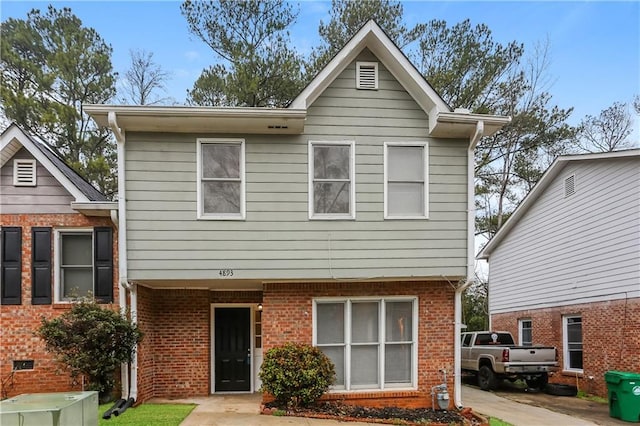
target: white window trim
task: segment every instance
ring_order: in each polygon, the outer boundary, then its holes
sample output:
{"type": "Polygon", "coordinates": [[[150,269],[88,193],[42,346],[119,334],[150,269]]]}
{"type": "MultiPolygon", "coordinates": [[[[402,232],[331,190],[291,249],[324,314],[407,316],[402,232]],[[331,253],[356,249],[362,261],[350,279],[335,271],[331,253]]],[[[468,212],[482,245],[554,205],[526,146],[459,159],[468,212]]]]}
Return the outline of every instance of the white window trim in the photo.
{"type": "Polygon", "coordinates": [[[429,160],[428,141],[399,141],[397,142],[384,142],[384,170],[383,174],[384,190],[384,219],[406,219],[410,220],[429,219],[429,167],[428,169],[429,160]],[[411,216],[407,215],[389,215],[388,210],[388,147],[391,146],[424,147],[424,162],[423,166],[424,178],[424,215],[411,216]]]}
{"type": "Polygon", "coordinates": [[[360,90],[377,90],[379,86],[379,79],[378,62],[371,62],[358,61],[356,64],[356,88],[360,90]],[[370,88],[371,87],[361,87],[360,76],[360,71],[362,66],[373,67],[374,69],[374,87],[370,88]]]}
{"type": "Polygon", "coordinates": [[[197,138],[197,174],[196,178],[197,184],[197,219],[202,220],[246,220],[246,184],[245,161],[245,139],[233,138],[197,138]],[[220,213],[214,214],[207,214],[203,213],[203,200],[201,175],[202,171],[202,144],[215,144],[213,143],[236,144],[240,145],[240,184],[241,188],[240,213],[230,213],[224,214],[220,213]]]}
{"type": "Polygon", "coordinates": [[[418,390],[418,331],[419,327],[418,320],[418,298],[414,296],[390,296],[376,297],[360,296],[358,297],[336,297],[316,298],[312,299],[312,314],[313,330],[312,345],[317,347],[317,303],[345,303],[344,333],[345,361],[344,359],[345,387],[331,387],[330,393],[386,391],[391,390],[418,390]],[[369,388],[365,386],[350,387],[350,363],[351,339],[351,305],[353,301],[358,302],[380,302],[379,309],[379,366],[378,375],[380,384],[378,388],[369,388]],[[386,334],[385,301],[394,302],[412,302],[412,335],[411,386],[401,385],[385,385],[384,380],[385,355],[384,348],[385,342],[383,338],[386,334]]]}
{"type": "Polygon", "coordinates": [[[62,255],[61,238],[61,234],[90,234],[92,242],[91,256],[92,262],[92,291],[95,292],[95,265],[94,252],[95,248],[94,233],[94,228],[60,228],[54,230],[54,264],[52,265],[54,269],[54,303],[73,303],[73,301],[63,299],[61,289],[61,267],[62,263],[61,259],[62,255]]]}
{"type": "Polygon", "coordinates": [[[355,177],[355,141],[331,141],[309,140],[308,145],[308,216],[310,220],[354,220],[356,216],[356,211],[355,190],[356,184],[355,177]],[[350,157],[349,164],[350,170],[349,174],[350,178],[350,202],[349,208],[350,212],[347,214],[331,214],[315,213],[314,208],[314,191],[313,187],[314,175],[314,162],[313,145],[325,145],[346,146],[350,146],[350,157]]]}
{"type": "Polygon", "coordinates": [[[37,164],[35,159],[14,159],[13,164],[13,186],[37,186],[37,164]],[[25,165],[30,165],[32,169],[32,174],[29,181],[19,182],[18,169],[20,164],[25,165]]]}
{"type": "MultiPolygon", "coordinates": [[[[519,333],[518,339],[519,345],[522,346],[524,345],[523,338],[523,322],[528,321],[531,323],[531,333],[533,330],[533,322],[531,318],[522,318],[518,320],[518,335],[519,333]]],[[[533,343],[533,338],[531,343],[532,345],[533,343]]]]}
{"type": "MultiPolygon", "coordinates": [[[[570,363],[568,343],[568,318],[580,318],[582,325],[582,315],[576,314],[571,314],[569,315],[563,315],[562,319],[563,321],[562,339],[563,341],[563,371],[579,373],[583,373],[583,369],[571,368],[570,363]]],[[[584,339],[582,336],[582,341],[583,363],[584,361],[584,339]]]]}

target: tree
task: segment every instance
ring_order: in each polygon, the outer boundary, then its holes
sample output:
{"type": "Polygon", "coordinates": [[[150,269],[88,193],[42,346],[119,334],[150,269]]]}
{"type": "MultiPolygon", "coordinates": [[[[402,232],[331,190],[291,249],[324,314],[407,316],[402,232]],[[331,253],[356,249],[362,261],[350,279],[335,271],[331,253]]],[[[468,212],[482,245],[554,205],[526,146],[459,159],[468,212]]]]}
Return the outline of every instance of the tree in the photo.
{"type": "MultiPolygon", "coordinates": [[[[587,115],[579,124],[575,142],[576,145],[580,150],[588,152],[608,152],[631,148],[636,144],[628,138],[632,131],[633,124],[630,112],[630,105],[622,102],[614,102],[614,104],[600,112],[598,116],[587,115]]],[[[636,97],[631,106],[640,113],[640,98],[636,97]]]]}
{"type": "Polygon", "coordinates": [[[169,97],[161,97],[157,95],[157,91],[166,91],[166,83],[170,74],[162,69],[162,67],[153,60],[153,53],[145,50],[130,50],[131,67],[124,73],[123,90],[124,94],[122,98],[124,103],[128,103],[136,105],[151,105],[164,104],[169,101],[169,97]]]}
{"type": "Polygon", "coordinates": [[[489,329],[488,291],[488,282],[477,277],[473,285],[463,292],[462,307],[462,321],[467,327],[465,331],[481,331],[489,329]]]}
{"type": "Polygon", "coordinates": [[[67,7],[59,10],[50,5],[45,15],[35,9],[28,13],[26,20],[9,19],[1,24],[0,51],[0,70],[2,77],[0,96],[4,115],[31,133],[41,138],[64,160],[83,177],[109,195],[116,191],[115,163],[115,150],[107,129],[97,128],[82,110],[82,104],[105,103],[114,96],[116,75],[113,71],[110,57],[112,50],[92,28],[84,27],[81,21],[67,7]]]}
{"type": "Polygon", "coordinates": [[[395,43],[402,48],[416,39],[417,35],[422,29],[421,24],[409,30],[403,21],[404,9],[401,2],[386,0],[332,0],[329,23],[320,22],[319,33],[322,41],[321,45],[314,49],[308,62],[307,76],[309,80],[326,65],[331,59],[365,23],[372,19],[376,21],[380,26],[395,43]]]}
{"type": "Polygon", "coordinates": [[[204,70],[188,94],[188,103],[198,105],[284,107],[297,96],[302,86],[302,60],[294,50],[290,48],[287,29],[296,19],[297,13],[289,3],[283,0],[264,1],[256,0],[193,1],[187,0],[181,6],[181,10],[187,21],[190,31],[208,45],[215,53],[220,62],[204,70]]]}
{"type": "Polygon", "coordinates": [[[481,212],[477,217],[476,232],[484,234],[489,238],[499,229],[513,210],[538,181],[556,156],[566,152],[576,131],[566,122],[573,109],[563,109],[550,105],[551,97],[548,91],[550,84],[546,73],[549,64],[548,45],[538,45],[520,68],[514,69],[506,79],[498,83],[495,95],[497,101],[492,101],[492,113],[512,116],[512,122],[491,137],[482,139],[476,151],[476,204],[481,212]]]}
{"type": "Polygon", "coordinates": [[[496,110],[499,97],[500,82],[517,68],[524,51],[524,46],[514,41],[503,45],[494,41],[490,29],[482,23],[473,27],[468,19],[449,27],[445,20],[432,20],[422,27],[418,39],[418,49],[415,56],[421,72],[429,82],[449,105],[455,108],[466,108],[478,113],[489,113],[496,110]]]}
{"type": "Polygon", "coordinates": [[[93,301],[84,300],[73,304],[71,309],[58,317],[48,320],[43,318],[40,326],[36,334],[44,340],[47,350],[55,355],[56,360],[67,366],[73,378],[79,375],[85,376],[89,383],[88,389],[99,391],[102,397],[109,396],[115,384],[115,374],[121,363],[131,362],[136,345],[141,341],[142,335],[137,325],[130,322],[116,311],[100,305],[93,301]]]}

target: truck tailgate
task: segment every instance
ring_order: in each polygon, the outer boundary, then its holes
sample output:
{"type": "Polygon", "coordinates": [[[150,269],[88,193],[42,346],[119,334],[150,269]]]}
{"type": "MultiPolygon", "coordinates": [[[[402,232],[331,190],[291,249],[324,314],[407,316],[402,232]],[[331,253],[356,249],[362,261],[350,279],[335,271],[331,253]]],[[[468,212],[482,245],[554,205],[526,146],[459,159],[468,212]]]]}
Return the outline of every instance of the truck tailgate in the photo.
{"type": "Polygon", "coordinates": [[[555,348],[549,347],[533,347],[527,348],[518,347],[514,348],[509,348],[509,363],[519,363],[523,364],[532,363],[555,363],[556,359],[556,355],[555,348]]]}

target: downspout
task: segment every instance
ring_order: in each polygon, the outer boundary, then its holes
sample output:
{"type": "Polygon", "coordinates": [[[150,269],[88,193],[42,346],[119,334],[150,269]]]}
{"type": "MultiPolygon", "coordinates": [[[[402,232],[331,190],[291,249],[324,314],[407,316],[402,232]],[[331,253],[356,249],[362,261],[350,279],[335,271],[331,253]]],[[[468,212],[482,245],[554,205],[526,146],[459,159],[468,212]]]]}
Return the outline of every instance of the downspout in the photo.
{"type": "MultiPolygon", "coordinates": [[[[112,111],[108,113],[108,123],[109,127],[115,136],[117,144],[118,200],[118,217],[121,222],[121,226],[118,226],[118,244],[119,286],[119,304],[122,315],[127,315],[127,292],[130,288],[127,279],[127,242],[125,180],[125,133],[118,127],[116,113],[112,111]]],[[[123,399],[128,399],[130,393],[129,380],[129,364],[124,362],[121,366],[121,393],[123,399]]]]}
{"type": "Polygon", "coordinates": [[[475,159],[474,152],[477,145],[484,132],[484,122],[481,120],[476,123],[476,128],[474,133],[470,140],[470,144],[467,153],[467,261],[467,272],[466,281],[456,288],[454,303],[455,328],[454,335],[454,403],[457,408],[463,408],[461,397],[461,337],[462,315],[462,293],[473,284],[475,275],[475,186],[474,177],[475,159]]]}

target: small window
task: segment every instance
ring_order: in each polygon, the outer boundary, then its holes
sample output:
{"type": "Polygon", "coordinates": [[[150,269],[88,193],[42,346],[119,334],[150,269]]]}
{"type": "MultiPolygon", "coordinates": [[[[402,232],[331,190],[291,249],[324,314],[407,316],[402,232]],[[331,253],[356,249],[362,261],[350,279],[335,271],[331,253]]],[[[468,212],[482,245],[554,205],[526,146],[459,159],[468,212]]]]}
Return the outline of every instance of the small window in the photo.
{"type": "Polygon", "coordinates": [[[36,160],[32,159],[15,159],[14,162],[14,169],[13,167],[14,174],[13,178],[14,182],[14,186],[36,186],[36,160]]]}
{"type": "Polygon", "coordinates": [[[565,197],[569,197],[575,193],[575,175],[571,175],[565,179],[564,185],[565,191],[565,197]]]}
{"type": "Polygon", "coordinates": [[[339,142],[319,142],[309,141],[309,217],[315,219],[355,219],[355,173],[354,142],[349,141],[339,142]]]}
{"type": "Polygon", "coordinates": [[[468,347],[472,344],[471,343],[472,334],[465,334],[467,335],[463,335],[462,339],[463,339],[462,343],[462,347],[468,347]]]}
{"type": "Polygon", "coordinates": [[[519,322],[519,341],[520,345],[525,346],[532,346],[532,320],[528,319],[520,319],[519,322]]]}
{"type": "Polygon", "coordinates": [[[33,370],[34,368],[34,360],[13,360],[13,371],[28,370],[33,370]]]}
{"type": "Polygon", "coordinates": [[[563,336],[564,370],[582,372],[583,370],[583,352],[582,329],[582,321],[581,316],[565,316],[563,319],[563,336]]]}
{"type": "Polygon", "coordinates": [[[399,388],[416,388],[417,357],[416,353],[417,331],[416,298],[391,298],[342,299],[314,300],[314,344],[331,359],[336,368],[336,380],[333,389],[348,390],[369,390],[399,388]]]}
{"type": "Polygon", "coordinates": [[[378,62],[357,62],[356,67],[356,85],[357,89],[374,90],[378,89],[378,62]]]}
{"type": "Polygon", "coordinates": [[[198,143],[198,183],[197,194],[199,219],[222,219],[241,220],[245,218],[245,151],[244,140],[236,139],[223,140],[213,139],[200,139],[198,143]]]}
{"type": "Polygon", "coordinates": [[[428,147],[426,142],[406,142],[388,142],[384,144],[385,148],[384,160],[385,164],[384,177],[384,189],[385,193],[384,206],[384,214],[386,219],[424,219],[428,217],[428,147]]]}

